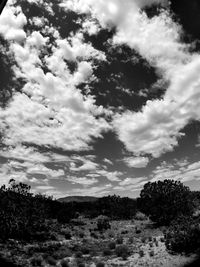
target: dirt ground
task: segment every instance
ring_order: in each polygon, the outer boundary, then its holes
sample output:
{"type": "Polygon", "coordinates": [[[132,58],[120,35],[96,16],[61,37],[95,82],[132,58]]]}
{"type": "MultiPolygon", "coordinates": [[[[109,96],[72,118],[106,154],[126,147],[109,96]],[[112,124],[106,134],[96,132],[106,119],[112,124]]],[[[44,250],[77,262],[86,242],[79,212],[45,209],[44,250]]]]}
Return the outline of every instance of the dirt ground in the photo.
{"type": "Polygon", "coordinates": [[[0,244],[0,256],[22,266],[53,266],[64,267],[68,266],[73,267],[96,267],[100,263],[105,264],[100,266],[111,267],[118,266],[137,267],[142,266],[147,267],[183,267],[194,260],[195,255],[186,256],[184,255],[174,255],[169,253],[166,249],[162,229],[154,227],[152,223],[148,220],[144,221],[135,220],[129,221],[115,221],[111,222],[111,228],[103,231],[98,231],[96,221],[82,218],[80,222],[75,225],[63,225],[62,229],[56,229],[54,236],[54,240],[45,242],[35,243],[21,243],[14,240],[10,240],[4,244],[0,244]],[[127,250],[122,256],[117,255],[117,248],[123,246],[127,250]]]}

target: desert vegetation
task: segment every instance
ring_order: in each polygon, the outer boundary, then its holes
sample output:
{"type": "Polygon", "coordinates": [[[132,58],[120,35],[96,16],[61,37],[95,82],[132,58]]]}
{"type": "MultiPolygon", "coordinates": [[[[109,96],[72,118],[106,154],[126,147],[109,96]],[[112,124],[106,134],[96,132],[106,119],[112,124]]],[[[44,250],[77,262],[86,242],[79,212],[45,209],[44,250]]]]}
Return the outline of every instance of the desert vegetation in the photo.
{"type": "Polygon", "coordinates": [[[145,184],[138,199],[123,198],[114,195],[101,198],[91,202],[74,202],[64,203],[47,196],[38,194],[32,194],[30,186],[23,183],[18,183],[14,180],[10,180],[9,184],[1,187],[0,192],[0,243],[2,260],[11,262],[20,266],[80,266],[161,266],[160,264],[168,266],[182,266],[192,259],[190,253],[197,254],[200,244],[200,222],[199,209],[200,193],[191,191],[180,182],[168,180],[145,184]]]}

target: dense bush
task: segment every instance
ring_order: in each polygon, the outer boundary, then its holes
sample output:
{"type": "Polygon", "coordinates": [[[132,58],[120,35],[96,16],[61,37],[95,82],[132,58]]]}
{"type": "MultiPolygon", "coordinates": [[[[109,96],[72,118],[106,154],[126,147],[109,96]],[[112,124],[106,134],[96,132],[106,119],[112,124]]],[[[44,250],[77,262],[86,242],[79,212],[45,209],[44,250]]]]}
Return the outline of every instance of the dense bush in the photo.
{"type": "Polygon", "coordinates": [[[101,215],[97,217],[97,227],[99,231],[110,229],[111,225],[110,227],[109,218],[106,216],[101,215]]]}
{"type": "Polygon", "coordinates": [[[25,184],[21,183],[17,184],[14,180],[10,180],[8,187],[2,186],[0,192],[0,230],[2,239],[10,238],[23,239],[27,240],[36,238],[47,237],[49,236],[48,230],[48,226],[45,220],[45,210],[42,204],[38,206],[38,198],[31,195],[30,191],[30,187],[25,184]]]}
{"type": "Polygon", "coordinates": [[[119,236],[118,236],[116,240],[116,243],[119,244],[123,244],[123,237],[119,236]]]}
{"type": "Polygon", "coordinates": [[[110,242],[108,245],[109,249],[111,249],[112,250],[116,248],[116,243],[114,242],[110,242]]]}
{"type": "Polygon", "coordinates": [[[103,256],[108,256],[112,255],[112,251],[108,248],[105,248],[103,251],[103,256]]]}
{"type": "Polygon", "coordinates": [[[96,267],[105,267],[105,264],[102,262],[98,262],[96,265],[96,267]]]}
{"type": "Polygon", "coordinates": [[[115,252],[117,256],[118,257],[122,257],[125,261],[129,255],[129,251],[128,246],[124,245],[120,245],[116,247],[115,252]]]}
{"type": "Polygon", "coordinates": [[[152,219],[152,220],[160,225],[169,225],[172,220],[180,215],[190,215],[193,209],[191,198],[191,193],[188,187],[184,186],[181,182],[177,181],[169,180],[162,181],[154,182],[149,182],[145,184],[143,189],[140,194],[140,198],[138,200],[139,209],[152,219]]]}
{"type": "Polygon", "coordinates": [[[138,211],[134,217],[135,220],[139,220],[142,221],[147,220],[147,216],[143,213],[139,211],[138,211]]]}
{"type": "Polygon", "coordinates": [[[172,222],[171,226],[170,226],[165,235],[165,243],[167,248],[172,251],[178,253],[183,252],[187,253],[194,252],[198,249],[200,248],[200,218],[194,218],[191,216],[181,216],[172,222]]]}
{"type": "Polygon", "coordinates": [[[1,233],[0,238],[4,240],[11,238],[20,240],[24,240],[28,241],[33,240],[43,241],[47,239],[52,238],[51,229],[53,226],[52,219],[59,219],[59,213],[61,210],[66,217],[72,216],[72,212],[68,213],[68,210],[72,210],[70,206],[51,199],[51,197],[47,197],[43,195],[38,194],[34,195],[30,193],[30,186],[23,183],[18,183],[12,179],[9,183],[7,187],[5,185],[0,188],[0,231],[1,233]]]}
{"type": "Polygon", "coordinates": [[[60,263],[61,267],[69,267],[70,266],[68,262],[68,261],[63,259],[63,261],[62,259],[60,263]]]}

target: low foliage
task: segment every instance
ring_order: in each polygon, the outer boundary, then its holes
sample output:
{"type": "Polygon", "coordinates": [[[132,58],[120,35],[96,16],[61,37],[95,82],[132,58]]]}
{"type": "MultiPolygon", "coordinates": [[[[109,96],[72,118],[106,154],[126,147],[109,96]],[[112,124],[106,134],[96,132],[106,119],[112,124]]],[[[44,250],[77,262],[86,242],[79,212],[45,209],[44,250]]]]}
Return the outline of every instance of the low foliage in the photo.
{"type": "Polygon", "coordinates": [[[141,211],[145,213],[153,221],[160,225],[169,225],[172,220],[177,217],[181,215],[190,215],[193,211],[193,204],[191,200],[191,193],[188,187],[184,186],[181,182],[172,180],[166,180],[162,181],[154,182],[149,182],[145,184],[143,189],[140,194],[140,198],[138,199],[138,203],[141,211]]]}
{"type": "Polygon", "coordinates": [[[127,259],[128,255],[129,257],[129,250],[128,246],[124,245],[120,245],[116,247],[115,252],[117,256],[118,257],[122,257],[124,260],[127,259]]]}
{"type": "Polygon", "coordinates": [[[194,252],[200,247],[200,218],[194,218],[191,216],[182,216],[180,217],[174,221],[172,223],[165,235],[165,243],[167,248],[171,251],[176,252],[178,253],[183,252],[187,253],[194,252]]]}

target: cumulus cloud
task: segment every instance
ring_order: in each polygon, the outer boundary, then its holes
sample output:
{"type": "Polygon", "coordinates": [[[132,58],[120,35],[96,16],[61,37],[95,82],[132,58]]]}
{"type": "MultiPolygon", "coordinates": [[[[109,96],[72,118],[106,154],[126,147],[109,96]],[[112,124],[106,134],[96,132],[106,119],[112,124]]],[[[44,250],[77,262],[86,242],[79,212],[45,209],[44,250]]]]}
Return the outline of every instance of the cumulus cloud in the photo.
{"type": "Polygon", "coordinates": [[[71,161],[71,159],[67,156],[52,152],[41,152],[39,151],[35,148],[31,147],[27,147],[23,145],[19,145],[17,146],[11,147],[6,147],[0,151],[0,156],[7,159],[11,159],[15,160],[28,162],[35,163],[45,163],[52,162],[57,163],[61,162],[65,163],[71,161]]]}
{"type": "Polygon", "coordinates": [[[26,26],[27,20],[25,16],[22,12],[20,7],[15,8],[11,6],[8,3],[4,9],[0,17],[0,32],[6,40],[19,42],[24,40],[26,38],[26,34],[23,28],[25,24],[26,26]]]}
{"type": "Polygon", "coordinates": [[[143,183],[144,180],[146,180],[146,177],[138,177],[134,178],[127,178],[120,182],[119,185],[123,186],[128,185],[141,185],[141,181],[143,183]]]}
{"type": "MultiPolygon", "coordinates": [[[[23,43],[12,42],[10,46],[11,50],[14,54],[19,67],[15,67],[16,76],[24,78],[27,82],[22,89],[23,93],[16,93],[6,109],[1,109],[0,124],[5,133],[4,138],[4,144],[14,146],[24,143],[35,144],[41,146],[48,146],[77,151],[91,149],[90,142],[95,138],[101,137],[103,132],[111,128],[103,117],[104,109],[95,105],[95,100],[91,95],[83,96],[80,90],[77,89],[77,85],[88,80],[92,76],[93,70],[93,65],[92,60],[105,60],[103,53],[97,51],[89,44],[83,43],[83,35],[79,33],[64,40],[60,38],[59,34],[55,29],[48,27],[44,27],[50,36],[55,35],[57,39],[55,44],[49,42],[49,37],[44,37],[43,32],[34,31],[26,34],[23,43]],[[77,69],[72,75],[65,60],[70,61],[77,61],[77,69]],[[44,73],[43,69],[45,63],[51,72],[44,73]],[[52,51],[51,55],[47,53],[47,48],[52,51]],[[101,117],[96,118],[97,115],[101,117]]],[[[10,5],[6,10],[4,19],[9,17],[10,25],[2,22],[2,26],[6,24],[10,31],[14,26],[21,29],[26,22],[26,18],[20,8],[10,5]]],[[[5,35],[9,31],[5,28],[5,35]]]]}
{"type": "Polygon", "coordinates": [[[8,164],[0,164],[0,185],[7,185],[11,178],[19,182],[27,182],[28,180],[26,173],[25,173],[22,171],[18,171],[14,169],[8,164]]]}
{"type": "Polygon", "coordinates": [[[139,177],[131,178],[129,177],[120,182],[119,183],[118,185],[114,187],[114,190],[121,191],[139,191],[143,187],[146,182],[147,184],[147,177],[139,177]]]}
{"type": "Polygon", "coordinates": [[[110,184],[105,184],[105,185],[89,187],[90,188],[78,188],[70,190],[70,192],[68,192],[68,194],[74,196],[72,195],[76,195],[89,196],[101,197],[105,195],[109,194],[112,187],[112,185],[110,184]]]}
{"type": "Polygon", "coordinates": [[[71,182],[73,184],[79,184],[85,186],[90,186],[96,183],[98,183],[98,180],[94,178],[80,177],[68,177],[67,180],[71,182]]]}
{"type": "Polygon", "coordinates": [[[182,30],[180,25],[173,21],[171,14],[167,10],[162,10],[159,15],[152,18],[148,18],[145,12],[141,12],[141,8],[155,4],[162,4],[167,5],[167,1],[125,1],[127,2],[108,0],[110,1],[87,1],[81,0],[75,2],[74,7],[70,4],[70,0],[66,5],[70,8],[75,9],[80,12],[90,12],[100,23],[102,27],[116,27],[116,33],[113,39],[113,44],[125,44],[135,50],[162,74],[163,79],[170,82],[164,97],[160,100],[148,101],[140,112],[134,112],[128,111],[114,116],[113,125],[117,133],[119,138],[125,145],[128,150],[138,155],[150,154],[156,157],[167,151],[172,151],[178,144],[178,139],[182,136],[181,131],[190,120],[199,120],[199,79],[198,75],[199,71],[199,62],[200,58],[198,54],[192,54],[188,52],[189,46],[181,42],[182,30]]]}
{"type": "Polygon", "coordinates": [[[82,160],[83,164],[79,166],[75,166],[77,165],[73,162],[71,163],[70,170],[75,172],[82,171],[93,171],[97,169],[98,168],[98,164],[89,160],[83,159],[82,157],[82,160]]]}
{"type": "Polygon", "coordinates": [[[113,162],[110,160],[106,158],[105,157],[103,161],[108,164],[113,165],[113,162]]]}
{"type": "Polygon", "coordinates": [[[156,168],[151,175],[151,182],[157,181],[159,180],[170,179],[177,180],[183,182],[198,181],[200,176],[200,163],[199,161],[191,163],[185,160],[181,160],[179,161],[175,161],[177,162],[170,164],[165,163],[167,162],[162,162],[161,165],[156,167],[156,168]]]}
{"type": "Polygon", "coordinates": [[[102,177],[102,176],[107,178],[108,180],[112,182],[116,182],[121,180],[120,178],[123,174],[122,172],[118,171],[107,171],[103,169],[96,171],[96,175],[97,174],[100,176],[98,177],[102,177]]]}
{"type": "Polygon", "coordinates": [[[133,168],[131,167],[136,168],[143,168],[147,166],[149,161],[150,160],[146,157],[127,157],[126,159],[125,157],[123,161],[126,163],[127,166],[133,168]]]}

